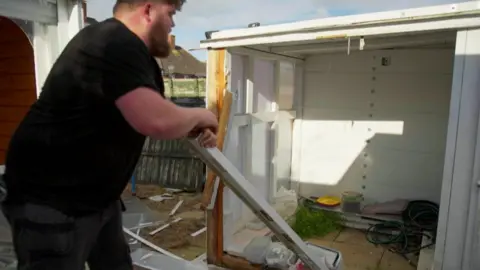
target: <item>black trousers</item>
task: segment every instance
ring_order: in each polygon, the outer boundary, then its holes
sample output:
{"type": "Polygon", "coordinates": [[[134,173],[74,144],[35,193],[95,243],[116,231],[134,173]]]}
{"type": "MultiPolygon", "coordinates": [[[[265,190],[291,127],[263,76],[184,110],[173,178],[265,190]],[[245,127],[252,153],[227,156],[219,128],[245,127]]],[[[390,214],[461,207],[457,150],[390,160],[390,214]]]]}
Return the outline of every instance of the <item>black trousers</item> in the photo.
{"type": "Polygon", "coordinates": [[[121,202],[115,202],[102,211],[88,216],[77,218],[66,216],[61,212],[47,206],[31,204],[16,206],[3,206],[2,210],[11,227],[14,247],[18,261],[18,270],[83,270],[87,261],[90,270],[133,270],[129,247],[122,230],[121,202]]]}

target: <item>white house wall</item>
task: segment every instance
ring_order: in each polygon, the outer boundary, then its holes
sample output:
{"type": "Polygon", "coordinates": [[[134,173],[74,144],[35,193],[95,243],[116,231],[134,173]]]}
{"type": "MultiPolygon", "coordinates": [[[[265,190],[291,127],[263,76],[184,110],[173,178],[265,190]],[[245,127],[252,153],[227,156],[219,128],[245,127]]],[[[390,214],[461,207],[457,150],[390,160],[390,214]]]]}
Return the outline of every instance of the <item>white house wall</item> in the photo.
{"type": "Polygon", "coordinates": [[[51,2],[56,1],[56,18],[57,20],[55,24],[50,24],[39,21],[34,21],[33,29],[34,31],[33,43],[35,58],[35,64],[37,87],[37,93],[40,94],[44,82],[53,64],[69,41],[83,28],[83,12],[81,2],[81,0],[41,0],[51,2]]]}
{"type": "Polygon", "coordinates": [[[384,201],[397,198],[416,199],[425,199],[439,202],[442,179],[451,87],[453,58],[453,49],[437,49],[435,50],[393,50],[323,55],[318,55],[308,58],[305,64],[305,90],[303,94],[303,114],[301,118],[301,136],[294,132],[294,141],[300,141],[300,159],[295,160],[292,170],[297,172],[300,182],[300,193],[306,196],[339,195],[344,191],[358,191],[363,193],[368,200],[384,201]]]}

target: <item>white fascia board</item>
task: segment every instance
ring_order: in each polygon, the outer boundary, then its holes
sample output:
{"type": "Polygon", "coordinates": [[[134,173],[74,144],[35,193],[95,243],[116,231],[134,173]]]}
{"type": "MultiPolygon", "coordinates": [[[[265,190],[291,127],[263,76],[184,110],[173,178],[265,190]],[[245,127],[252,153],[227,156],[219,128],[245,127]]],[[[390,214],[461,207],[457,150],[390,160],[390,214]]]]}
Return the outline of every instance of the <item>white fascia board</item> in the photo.
{"type": "Polygon", "coordinates": [[[441,5],[417,8],[364,14],[317,19],[301,21],[296,22],[248,28],[225,30],[212,33],[212,39],[236,38],[259,35],[273,34],[277,34],[289,32],[324,30],[339,28],[365,26],[367,25],[406,22],[404,21],[413,22],[423,20],[427,20],[435,19],[439,20],[449,17],[461,17],[473,13],[478,13],[480,10],[480,1],[470,1],[462,3],[441,5]]]}
{"type": "Polygon", "coordinates": [[[276,34],[261,35],[253,37],[235,38],[227,38],[216,40],[213,39],[202,42],[201,47],[206,48],[221,48],[256,45],[263,44],[267,45],[272,44],[279,44],[289,42],[302,42],[328,40],[341,40],[350,37],[360,37],[393,35],[420,32],[480,28],[480,16],[474,17],[434,20],[418,22],[393,24],[386,23],[382,25],[359,26],[354,28],[344,29],[321,30],[317,31],[279,34],[275,35],[276,34]]]}
{"type": "Polygon", "coordinates": [[[49,24],[57,24],[57,15],[56,0],[0,0],[0,15],[12,18],[27,20],[40,23],[49,24]]]}
{"type": "Polygon", "coordinates": [[[363,38],[364,46],[359,45],[361,38],[352,38],[350,46],[347,41],[343,40],[339,42],[320,43],[316,43],[271,47],[270,52],[275,53],[326,53],[351,50],[353,51],[358,50],[366,50],[379,49],[398,46],[418,46],[432,44],[441,44],[450,43],[454,44],[456,36],[456,32],[452,31],[450,32],[440,31],[442,32],[426,33],[419,35],[400,36],[390,37],[379,37],[363,38]]]}

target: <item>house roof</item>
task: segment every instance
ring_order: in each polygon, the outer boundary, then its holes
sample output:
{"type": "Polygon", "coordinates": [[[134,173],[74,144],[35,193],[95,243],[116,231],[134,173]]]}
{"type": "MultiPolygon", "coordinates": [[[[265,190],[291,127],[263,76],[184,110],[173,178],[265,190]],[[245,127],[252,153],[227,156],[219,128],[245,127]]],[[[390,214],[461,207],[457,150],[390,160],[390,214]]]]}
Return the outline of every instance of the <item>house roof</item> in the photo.
{"type": "MultiPolygon", "coordinates": [[[[165,75],[169,73],[168,67],[173,65],[173,73],[178,74],[190,75],[201,76],[206,76],[206,64],[200,61],[193,56],[188,52],[181,47],[175,45],[175,48],[167,58],[163,59],[156,58],[156,60],[165,75]]],[[[90,17],[86,17],[85,22],[86,26],[93,24],[98,23],[98,21],[90,17]]]]}
{"type": "Polygon", "coordinates": [[[173,50],[167,58],[162,59],[158,58],[156,59],[160,66],[164,74],[169,74],[169,66],[173,66],[173,73],[180,74],[202,76],[206,76],[206,64],[200,61],[183,48],[179,46],[175,46],[175,50],[173,50]]]}

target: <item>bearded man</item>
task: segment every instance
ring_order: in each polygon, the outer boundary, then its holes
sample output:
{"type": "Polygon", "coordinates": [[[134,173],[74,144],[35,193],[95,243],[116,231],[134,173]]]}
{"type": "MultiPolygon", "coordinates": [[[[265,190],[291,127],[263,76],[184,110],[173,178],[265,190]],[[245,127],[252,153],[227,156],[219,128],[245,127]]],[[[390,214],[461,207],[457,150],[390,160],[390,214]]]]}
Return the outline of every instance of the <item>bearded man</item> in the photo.
{"type": "Polygon", "coordinates": [[[167,57],[170,51],[168,36],[174,24],[173,15],[182,8],[184,0],[118,0],[115,5],[113,18],[85,27],[69,43],[54,64],[44,84],[39,98],[32,106],[12,137],[7,153],[5,176],[7,196],[2,205],[2,210],[11,226],[15,251],[18,258],[18,269],[83,270],[86,261],[91,270],[129,270],[133,269],[128,245],[123,234],[121,214],[122,210],[121,195],[133,173],[146,136],[156,139],[175,139],[187,136],[193,131],[204,131],[198,140],[205,147],[216,147],[217,119],[213,113],[204,108],[185,108],[177,106],[165,99],[162,74],[154,57],[167,57]]]}

